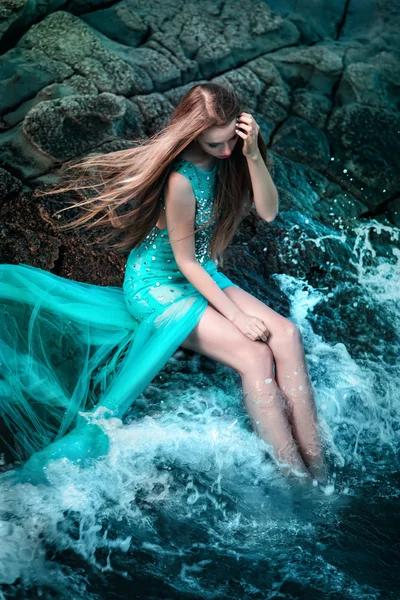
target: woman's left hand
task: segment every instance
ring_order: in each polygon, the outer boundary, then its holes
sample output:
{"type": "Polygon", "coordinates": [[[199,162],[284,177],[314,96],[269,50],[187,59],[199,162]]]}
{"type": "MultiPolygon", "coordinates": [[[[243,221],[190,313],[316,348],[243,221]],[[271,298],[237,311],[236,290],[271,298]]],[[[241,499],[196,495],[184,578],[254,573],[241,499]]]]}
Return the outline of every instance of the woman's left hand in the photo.
{"type": "Polygon", "coordinates": [[[252,115],[246,112],[242,112],[237,118],[236,133],[244,140],[242,153],[248,158],[259,156],[258,137],[259,127],[252,115]]]}

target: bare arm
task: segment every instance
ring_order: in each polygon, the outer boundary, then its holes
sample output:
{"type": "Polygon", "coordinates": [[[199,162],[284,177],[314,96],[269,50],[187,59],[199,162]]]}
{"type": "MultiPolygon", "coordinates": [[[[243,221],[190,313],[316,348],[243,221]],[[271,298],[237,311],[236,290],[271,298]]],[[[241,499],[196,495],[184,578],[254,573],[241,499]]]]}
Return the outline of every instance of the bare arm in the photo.
{"type": "Polygon", "coordinates": [[[194,220],[196,203],[191,184],[181,173],[172,172],[166,185],[165,196],[166,220],[170,241],[175,259],[180,270],[192,285],[222,314],[232,322],[240,311],[236,304],[225,294],[202,265],[197,260],[195,254],[194,220]]]}

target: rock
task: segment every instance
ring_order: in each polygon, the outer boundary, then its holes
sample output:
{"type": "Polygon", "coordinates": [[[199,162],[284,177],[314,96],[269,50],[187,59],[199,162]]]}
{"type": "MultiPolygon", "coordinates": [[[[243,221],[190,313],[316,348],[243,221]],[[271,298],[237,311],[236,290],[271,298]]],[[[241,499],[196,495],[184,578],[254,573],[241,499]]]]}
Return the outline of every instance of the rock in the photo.
{"type": "Polygon", "coordinates": [[[28,197],[22,196],[19,200],[3,205],[0,209],[0,263],[16,264],[20,263],[31,264],[40,268],[51,270],[54,266],[55,262],[58,257],[60,241],[55,234],[54,230],[42,216],[40,206],[30,201],[28,197]]]}
{"type": "MultiPolygon", "coordinates": [[[[82,243],[82,234],[68,232],[63,234],[63,243],[60,247],[59,259],[53,270],[56,274],[66,278],[98,285],[106,285],[122,287],[124,277],[125,259],[111,250],[103,251],[105,250],[96,246],[92,247],[82,243]]],[[[83,236],[86,239],[85,233],[83,236]]]]}
{"type": "Polygon", "coordinates": [[[400,173],[398,167],[398,158],[400,154],[400,137],[394,133],[400,131],[400,117],[398,113],[372,106],[354,103],[334,109],[328,123],[327,129],[330,141],[334,148],[335,160],[330,162],[328,170],[329,175],[348,189],[363,202],[371,207],[376,206],[396,192],[400,184],[400,173]]]}
{"type": "Polygon", "coordinates": [[[146,14],[141,14],[136,9],[135,3],[122,1],[113,6],[85,14],[81,14],[81,18],[96,29],[112,39],[128,46],[136,47],[140,45],[151,32],[150,25],[146,14]]]}
{"type": "Polygon", "coordinates": [[[45,269],[65,277],[100,285],[109,285],[122,286],[124,267],[124,259],[111,250],[105,253],[81,241],[92,242],[92,236],[85,230],[78,230],[58,231],[57,226],[58,222],[68,222],[70,217],[67,210],[63,215],[63,220],[57,219],[53,213],[62,206],[46,197],[42,200],[34,202],[26,195],[21,198],[0,207],[0,262],[12,264],[24,263],[45,269]]]}
{"type": "Polygon", "coordinates": [[[269,57],[272,63],[275,65],[283,79],[289,84],[291,88],[306,87],[315,91],[331,97],[333,89],[343,70],[343,62],[344,48],[336,44],[328,42],[310,47],[283,48],[274,53],[269,57]]]}
{"type": "MultiPolygon", "coordinates": [[[[104,142],[113,140],[117,135],[115,129],[124,115],[126,100],[110,94],[105,93],[97,96],[71,96],[61,99],[39,103],[26,116],[21,127],[17,126],[0,136],[0,150],[4,163],[13,167],[22,178],[38,177],[53,168],[56,164],[89,151],[104,142]]],[[[125,129],[129,126],[126,121],[120,126],[125,129]]],[[[130,115],[133,119],[133,107],[130,115]]]]}
{"type": "Polygon", "coordinates": [[[140,86],[140,77],[136,77],[134,69],[124,61],[102,46],[100,41],[80,19],[66,12],[60,11],[48,16],[41,22],[33,26],[19,41],[18,46],[24,48],[34,48],[40,50],[54,60],[62,62],[73,68],[76,73],[88,77],[93,84],[101,91],[124,95],[131,95],[149,90],[140,86]]]}
{"type": "Polygon", "coordinates": [[[400,90],[400,67],[394,56],[387,53],[382,53],[377,56],[369,59],[368,63],[360,62],[355,62],[347,66],[340,81],[336,94],[336,101],[341,105],[356,103],[379,107],[385,109],[392,107],[394,111],[397,109],[400,90]]]}
{"type": "Polygon", "coordinates": [[[264,86],[262,82],[252,70],[246,66],[242,68],[229,71],[223,75],[213,79],[213,81],[223,83],[221,84],[227,83],[231,85],[243,99],[243,101],[247,106],[249,111],[256,110],[258,99],[261,97],[264,86]]]}
{"type": "Polygon", "coordinates": [[[255,236],[249,240],[247,247],[249,254],[258,257],[257,272],[260,281],[268,280],[269,276],[276,273],[289,275],[310,281],[314,270],[321,272],[321,280],[323,281],[325,275],[328,282],[330,264],[346,264],[352,256],[350,247],[344,243],[346,239],[345,230],[339,235],[333,235],[330,225],[323,225],[298,210],[284,212],[271,223],[260,220],[255,236]]]}
{"type": "Polygon", "coordinates": [[[274,135],[272,146],[274,151],[291,159],[322,171],[328,166],[330,155],[330,149],[329,144],[323,131],[311,126],[306,120],[293,116],[287,119],[274,135]]]}
{"type": "Polygon", "coordinates": [[[65,0],[30,0],[9,0],[0,4],[0,45],[4,45],[11,42],[13,35],[18,34],[18,32],[29,27],[30,25],[44,16],[50,11],[56,10],[65,3],[65,0]]]}
{"type": "Polygon", "coordinates": [[[15,110],[4,116],[3,121],[4,130],[10,128],[21,122],[29,111],[41,102],[65,97],[71,95],[98,95],[98,90],[91,82],[79,75],[74,75],[60,83],[51,84],[45,87],[33,98],[24,102],[15,110]]]}
{"type": "Polygon", "coordinates": [[[21,192],[22,188],[22,183],[18,179],[14,177],[7,171],[1,168],[0,169],[0,205],[6,201],[11,200],[21,192]]]}
{"type": "Polygon", "coordinates": [[[0,41],[2,41],[7,34],[12,31],[13,25],[20,20],[26,8],[27,4],[27,0],[14,0],[8,3],[3,3],[0,7],[0,41]]]}
{"type": "Polygon", "coordinates": [[[54,161],[49,157],[40,153],[37,149],[27,138],[24,133],[21,124],[0,135],[0,153],[3,164],[10,169],[23,181],[47,172],[54,167],[54,161]]]}
{"type": "Polygon", "coordinates": [[[313,91],[308,89],[297,89],[299,90],[294,90],[292,95],[293,101],[291,108],[295,115],[303,119],[322,131],[325,129],[326,122],[331,109],[332,104],[330,99],[322,93],[313,91]]]}
{"type": "MultiPolygon", "coordinates": [[[[344,227],[360,216],[378,218],[380,223],[398,224],[398,111],[399,63],[397,51],[399,15],[396,5],[369,0],[370,13],[359,0],[315,7],[313,0],[243,0],[238,11],[236,3],[192,2],[185,0],[144,5],[142,0],[73,0],[65,4],[57,0],[11,0],[0,8],[0,34],[5,52],[0,58],[0,189],[2,203],[15,205],[18,215],[16,222],[8,215],[3,234],[16,238],[15,255],[79,278],[96,280],[99,263],[111,279],[114,263],[108,271],[107,250],[93,246],[94,254],[82,264],[74,232],[59,233],[55,225],[48,231],[20,190],[59,180],[58,167],[64,160],[87,153],[106,152],[132,147],[133,138],[146,138],[165,126],[182,96],[195,83],[206,81],[229,82],[242,97],[244,110],[253,114],[268,145],[268,166],[279,191],[280,216],[265,233],[254,210],[242,225],[230,249],[233,267],[245,264],[249,256],[244,244],[255,238],[257,249],[264,254],[262,240],[285,216],[310,226],[341,237],[344,227]]],[[[265,261],[269,270],[284,268],[297,273],[290,253],[279,263],[265,261]]],[[[250,286],[261,284],[254,258],[254,269],[239,276],[250,286]]],[[[312,252],[312,261],[304,257],[306,273],[312,273],[323,254],[312,252]]],[[[13,250],[3,250],[11,261],[13,250]]],[[[47,207],[47,200],[40,199],[39,206],[47,207]]],[[[279,288],[270,282],[272,295],[279,288]]]]}
{"type": "Polygon", "coordinates": [[[115,136],[113,125],[123,116],[125,108],[123,100],[112,94],[104,93],[97,96],[69,96],[65,98],[41,103],[31,110],[25,118],[23,124],[23,131],[28,140],[42,153],[50,157],[55,161],[64,161],[86,152],[115,136]]]}
{"type": "Polygon", "coordinates": [[[14,48],[0,57],[0,114],[3,114],[39,92],[44,87],[51,83],[61,81],[73,75],[73,70],[64,63],[50,57],[44,52],[36,48],[29,49],[23,48],[14,48]]]}
{"type": "Polygon", "coordinates": [[[388,216],[392,222],[395,226],[400,228],[400,197],[397,197],[392,201],[388,203],[387,208],[388,216]]]}
{"type": "Polygon", "coordinates": [[[341,39],[346,42],[350,40],[358,40],[369,54],[374,54],[380,49],[394,48],[399,48],[400,16],[397,3],[383,2],[379,0],[352,0],[348,7],[343,24],[341,35],[341,39]]]}
{"type": "Polygon", "coordinates": [[[317,171],[286,159],[278,154],[274,154],[274,180],[279,193],[281,211],[301,210],[308,216],[334,228],[340,228],[341,220],[359,216],[367,210],[366,206],[350,193],[344,192],[341,187],[317,171]]]}
{"type": "Polygon", "coordinates": [[[151,136],[163,127],[165,127],[168,121],[168,115],[172,113],[173,107],[167,100],[163,94],[154,94],[143,96],[135,96],[135,104],[139,107],[146,130],[151,136]]]}
{"type": "Polygon", "coordinates": [[[301,44],[308,45],[317,42],[322,39],[336,38],[342,21],[346,13],[347,1],[343,0],[327,3],[324,2],[316,3],[312,0],[268,0],[268,3],[272,10],[294,23],[301,33],[301,44]]]}

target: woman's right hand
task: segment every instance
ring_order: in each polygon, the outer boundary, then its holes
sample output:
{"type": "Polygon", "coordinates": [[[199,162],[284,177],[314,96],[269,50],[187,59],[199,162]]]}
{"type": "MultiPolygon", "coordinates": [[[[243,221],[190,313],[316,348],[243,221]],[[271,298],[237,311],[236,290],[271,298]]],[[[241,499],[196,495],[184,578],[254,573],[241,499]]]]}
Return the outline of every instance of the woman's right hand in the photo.
{"type": "Polygon", "coordinates": [[[266,325],[262,320],[257,317],[252,316],[248,315],[242,311],[239,311],[232,320],[232,321],[239,329],[244,335],[253,341],[260,339],[265,342],[268,342],[268,337],[270,333],[266,325]]]}

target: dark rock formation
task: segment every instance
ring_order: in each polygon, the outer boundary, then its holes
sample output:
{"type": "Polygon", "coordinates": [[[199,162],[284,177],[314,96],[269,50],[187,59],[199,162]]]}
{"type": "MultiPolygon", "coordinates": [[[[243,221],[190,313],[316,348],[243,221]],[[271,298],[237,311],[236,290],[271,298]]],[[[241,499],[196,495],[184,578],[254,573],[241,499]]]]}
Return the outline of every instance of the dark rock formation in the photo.
{"type": "Polygon", "coordinates": [[[57,0],[37,1],[13,0],[0,8],[0,175],[1,261],[6,262],[27,262],[79,280],[120,285],[122,281],[124,258],[97,248],[89,251],[74,232],[60,234],[48,200],[30,198],[38,183],[54,180],[61,162],[91,151],[128,147],[133,137],[151,135],[165,125],[173,108],[191,85],[202,80],[230,81],[244,98],[248,109],[254,115],[269,146],[270,167],[281,196],[280,214],[272,224],[262,223],[255,214],[249,216],[229,248],[224,267],[228,273],[256,293],[263,294],[261,280],[276,270],[306,275],[339,251],[334,244],[323,252],[313,243],[298,253],[297,262],[284,238],[293,236],[293,223],[315,237],[317,231],[342,235],[343,230],[352,230],[360,218],[374,217],[388,224],[399,225],[399,66],[399,12],[395,4],[368,0],[369,11],[359,0],[342,0],[332,4],[287,0],[244,0],[240,3],[205,0],[201,3],[179,0],[146,4],[139,0],[57,0]],[[86,259],[82,270],[82,252],[86,259]]]}

